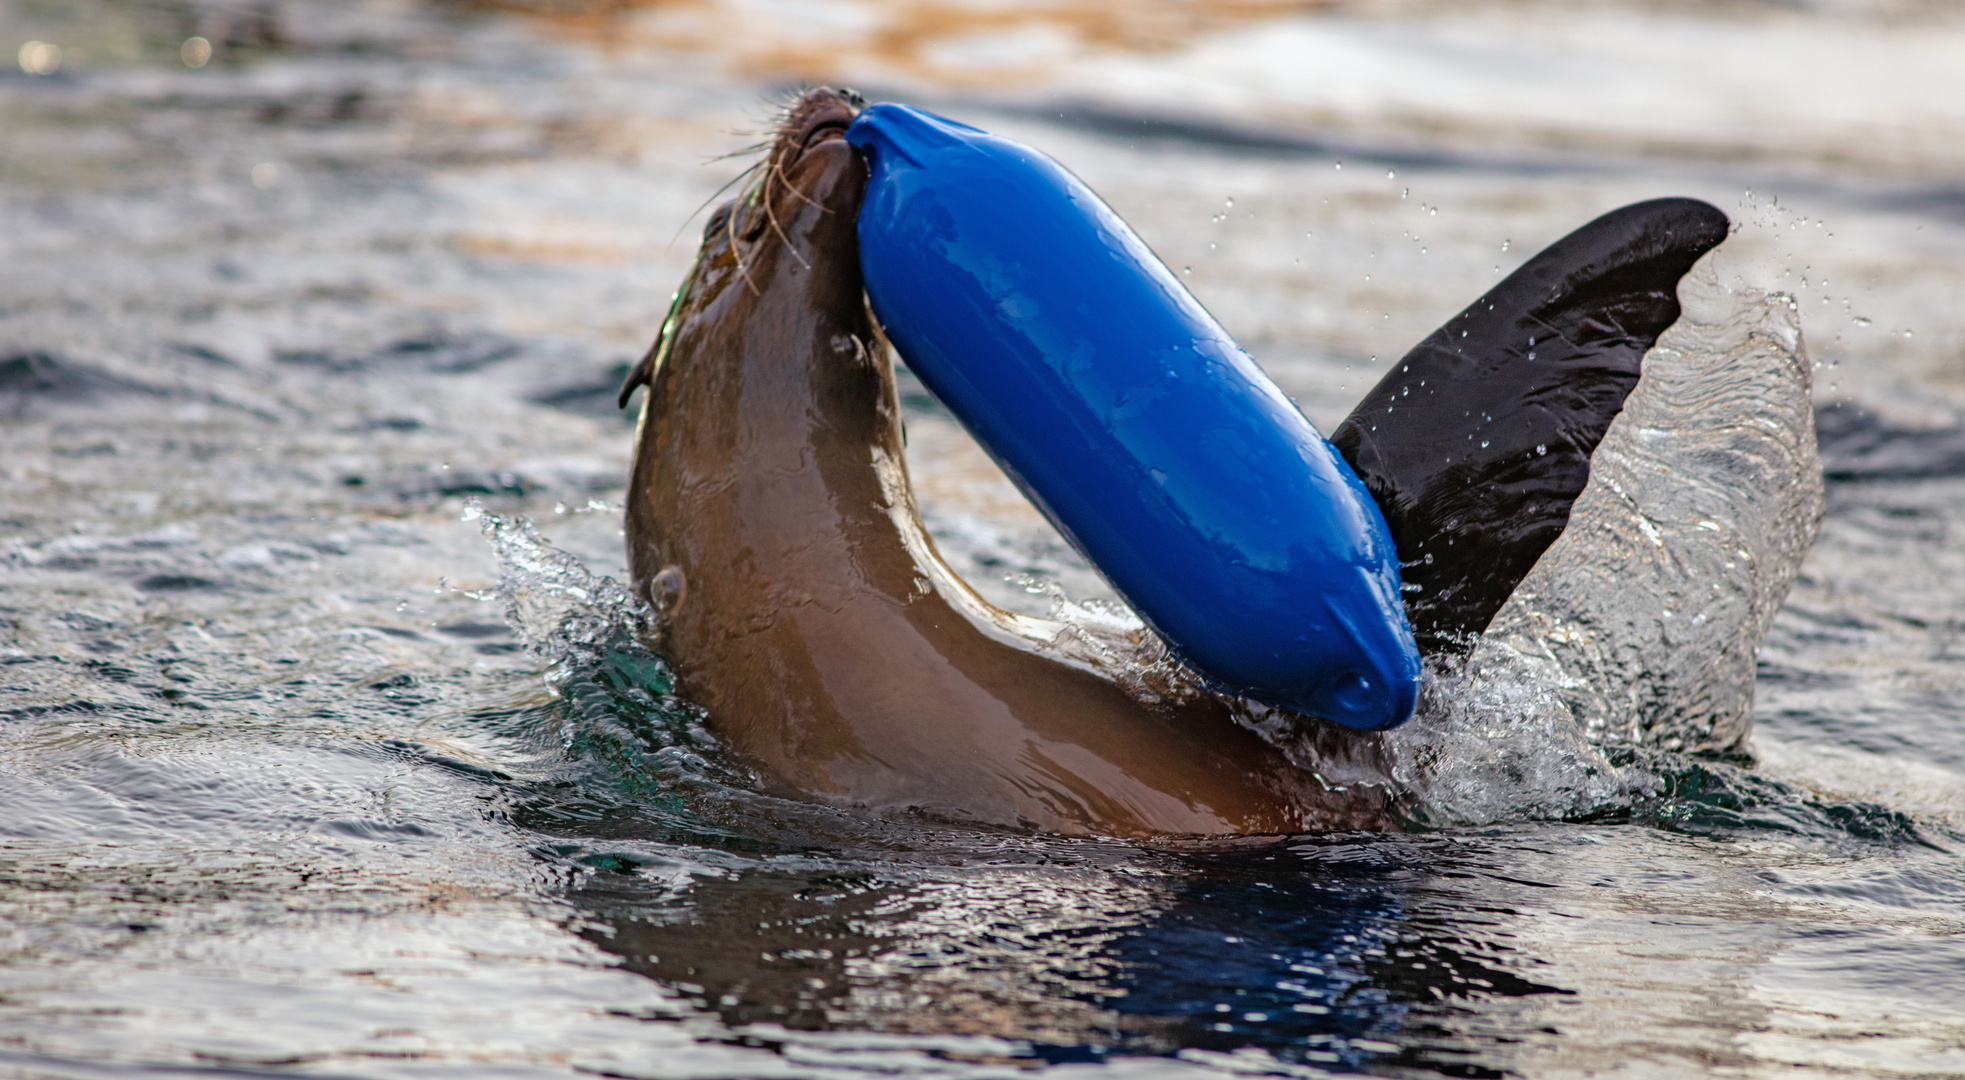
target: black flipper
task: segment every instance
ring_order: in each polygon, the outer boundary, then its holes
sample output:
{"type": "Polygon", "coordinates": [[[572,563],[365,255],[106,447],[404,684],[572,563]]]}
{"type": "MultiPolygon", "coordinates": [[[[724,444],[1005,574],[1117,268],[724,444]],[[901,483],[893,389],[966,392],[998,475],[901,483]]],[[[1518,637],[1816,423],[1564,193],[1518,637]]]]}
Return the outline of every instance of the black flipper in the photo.
{"type": "Polygon", "coordinates": [[[1331,439],[1370,490],[1388,521],[1403,567],[1408,615],[1422,654],[1465,651],[1568,522],[1570,507],[1588,481],[1591,455],[1638,379],[1641,357],[1680,315],[1676,284],[1698,258],[1725,238],[1730,224],[1724,213],[1702,201],[1674,198],[1639,203],[1605,214],[1550,246],[1408,353],[1335,431],[1331,439]]]}

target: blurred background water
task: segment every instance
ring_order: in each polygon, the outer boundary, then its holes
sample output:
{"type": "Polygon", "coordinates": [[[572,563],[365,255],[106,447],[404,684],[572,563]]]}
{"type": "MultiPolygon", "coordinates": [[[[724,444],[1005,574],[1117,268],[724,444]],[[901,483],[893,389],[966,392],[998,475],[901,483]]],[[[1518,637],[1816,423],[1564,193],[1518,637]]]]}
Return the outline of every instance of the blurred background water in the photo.
{"type": "MultiPolygon", "coordinates": [[[[1965,13],[1943,0],[1334,2],[1137,0],[514,0],[504,3],[7,0],[0,14],[0,380],[0,1075],[763,1076],[1689,1075],[1936,1076],[1965,1070],[1965,97],[1965,13]],[[790,88],[815,80],[929,106],[1039,145],[1097,187],[1327,431],[1396,357],[1541,246],[1615,205],[1672,193],[1708,198],[1740,225],[1716,258],[1723,278],[1792,294],[1815,362],[1829,517],[1761,658],[1754,767],[1684,758],[1651,763],[1663,786],[1551,822],[1530,810],[1413,833],[1151,848],[874,822],[757,795],[627,628],[619,516],[632,429],[611,401],[690,260],[703,205],[740,170],[790,88]]],[[[999,603],[1031,610],[1108,595],[929,397],[904,379],[911,465],[929,524],[954,565],[999,603]]]]}

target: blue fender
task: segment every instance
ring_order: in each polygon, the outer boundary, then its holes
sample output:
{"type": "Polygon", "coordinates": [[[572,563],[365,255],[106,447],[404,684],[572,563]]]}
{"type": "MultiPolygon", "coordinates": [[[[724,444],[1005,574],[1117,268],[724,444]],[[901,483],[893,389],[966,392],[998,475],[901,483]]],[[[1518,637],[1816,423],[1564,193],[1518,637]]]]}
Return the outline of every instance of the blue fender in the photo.
{"type": "Polygon", "coordinates": [[[1395,546],[1379,509],[1347,463],[1122,220],[1075,176],[1030,147],[906,106],[880,103],[861,112],[846,137],[870,162],[870,179],[858,226],[862,268],[872,309],[910,369],[962,421],[1010,477],[1190,668],[1222,690],[1356,728],[1378,730],[1404,723],[1415,707],[1421,663],[1405,614],[1395,546]]]}

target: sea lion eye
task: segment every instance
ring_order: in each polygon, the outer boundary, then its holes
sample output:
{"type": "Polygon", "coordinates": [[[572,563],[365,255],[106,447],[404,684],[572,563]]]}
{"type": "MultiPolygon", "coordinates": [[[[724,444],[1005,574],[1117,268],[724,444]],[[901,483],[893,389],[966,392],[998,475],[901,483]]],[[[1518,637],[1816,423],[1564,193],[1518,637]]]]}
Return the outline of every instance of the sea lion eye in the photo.
{"type": "Polygon", "coordinates": [[[720,205],[713,211],[704,228],[703,241],[707,243],[727,229],[736,205],[736,200],[731,200],[720,205]]]}

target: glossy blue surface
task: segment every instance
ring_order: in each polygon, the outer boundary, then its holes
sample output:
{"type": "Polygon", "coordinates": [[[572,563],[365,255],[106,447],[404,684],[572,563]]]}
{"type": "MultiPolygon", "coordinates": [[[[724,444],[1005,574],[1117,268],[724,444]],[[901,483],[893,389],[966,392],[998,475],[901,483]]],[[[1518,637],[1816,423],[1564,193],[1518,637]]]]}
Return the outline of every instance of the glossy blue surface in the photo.
{"type": "Polygon", "coordinates": [[[963,422],[1023,490],[1187,663],[1223,689],[1361,729],[1390,728],[1410,717],[1421,666],[1404,613],[1394,546],[1378,507],[1339,455],[1115,213],[1064,168],[1029,147],[905,106],[881,103],[864,110],[846,136],[870,160],[871,177],[859,224],[862,266],[872,307],[910,368],[963,422]]]}

